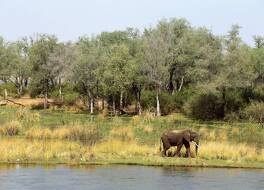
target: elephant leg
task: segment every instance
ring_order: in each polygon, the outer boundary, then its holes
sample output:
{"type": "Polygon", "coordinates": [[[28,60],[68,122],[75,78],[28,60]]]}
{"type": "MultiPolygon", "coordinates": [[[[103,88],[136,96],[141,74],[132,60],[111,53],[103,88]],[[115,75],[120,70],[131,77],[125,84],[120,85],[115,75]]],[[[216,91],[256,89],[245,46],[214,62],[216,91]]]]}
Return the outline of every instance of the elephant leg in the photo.
{"type": "Polygon", "coordinates": [[[178,144],[180,145],[177,145],[177,149],[175,155],[175,156],[179,157],[180,156],[180,152],[182,147],[182,144],[178,144]]]}
{"type": "Polygon", "coordinates": [[[190,143],[188,142],[184,144],[186,149],[186,157],[190,157],[191,156],[190,151],[190,143]]]}
{"type": "Polygon", "coordinates": [[[169,142],[167,138],[162,137],[161,140],[162,138],[163,147],[163,151],[161,153],[163,157],[165,157],[168,149],[171,147],[169,142]]]}

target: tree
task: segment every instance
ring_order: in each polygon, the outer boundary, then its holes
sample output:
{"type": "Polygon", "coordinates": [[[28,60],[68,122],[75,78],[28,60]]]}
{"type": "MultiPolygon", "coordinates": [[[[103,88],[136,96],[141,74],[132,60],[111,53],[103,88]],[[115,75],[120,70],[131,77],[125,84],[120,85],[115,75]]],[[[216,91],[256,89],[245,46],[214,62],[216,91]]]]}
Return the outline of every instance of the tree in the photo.
{"type": "Polygon", "coordinates": [[[256,48],[263,48],[264,46],[264,37],[260,36],[254,36],[254,38],[253,36],[256,48]]]}
{"type": "Polygon", "coordinates": [[[165,36],[162,34],[160,30],[149,28],[151,29],[145,30],[143,38],[144,42],[144,57],[147,64],[146,63],[146,67],[148,74],[148,78],[151,83],[155,86],[156,94],[156,115],[159,116],[161,115],[160,109],[160,105],[159,96],[161,90],[164,86],[167,80],[168,74],[167,76],[168,68],[167,62],[168,54],[168,49],[169,51],[168,45],[164,39],[165,36]]]}
{"type": "Polygon", "coordinates": [[[129,30],[128,28],[130,39],[130,41],[128,45],[129,46],[129,50],[130,58],[126,67],[126,72],[128,79],[128,85],[130,89],[131,89],[135,96],[136,102],[136,106],[135,106],[137,114],[140,115],[142,114],[141,99],[141,92],[143,88],[147,85],[147,78],[148,80],[147,73],[147,68],[145,60],[144,62],[143,44],[141,38],[138,31],[134,29],[130,28],[129,30]]]}
{"type": "Polygon", "coordinates": [[[103,51],[104,57],[103,61],[105,66],[103,77],[104,79],[104,90],[111,96],[113,112],[115,115],[116,111],[116,98],[119,94],[119,109],[122,110],[123,108],[123,102],[125,90],[129,86],[128,76],[128,72],[129,72],[126,68],[131,58],[131,54],[133,50],[132,46],[134,45],[131,42],[135,34],[134,30],[130,28],[125,31],[104,32],[98,36],[100,47],[103,51]]]}
{"type": "Polygon", "coordinates": [[[6,81],[12,82],[16,87],[17,89],[17,93],[19,97],[22,95],[24,86],[28,83],[27,82],[29,75],[30,67],[29,69],[28,56],[28,47],[27,40],[24,38],[23,40],[11,43],[6,43],[5,45],[2,39],[1,42],[1,46],[0,50],[1,58],[0,62],[1,66],[1,71],[2,79],[6,81]]]}
{"type": "Polygon", "coordinates": [[[75,49],[74,45],[70,43],[66,43],[66,44],[61,43],[57,46],[55,47],[54,52],[52,52],[49,56],[48,62],[47,65],[50,69],[51,67],[51,75],[54,76],[55,81],[57,81],[59,88],[59,96],[61,101],[63,100],[62,95],[62,83],[70,79],[72,75],[73,64],[75,60],[76,56],[75,55],[75,49]]]}
{"type": "Polygon", "coordinates": [[[81,93],[87,97],[89,103],[88,106],[90,109],[90,113],[94,113],[94,102],[96,91],[98,85],[98,81],[99,81],[101,77],[99,67],[100,62],[99,55],[99,49],[97,41],[94,39],[83,37],[78,41],[77,48],[77,53],[76,64],[74,65],[73,72],[73,80],[77,82],[78,83],[80,87],[79,89],[81,93]]]}
{"type": "Polygon", "coordinates": [[[38,91],[35,93],[39,93],[44,94],[45,98],[44,103],[44,108],[47,108],[48,102],[48,94],[50,90],[54,87],[54,81],[55,77],[52,72],[53,68],[49,66],[49,60],[50,56],[54,53],[57,46],[57,39],[55,36],[43,35],[38,35],[36,39],[36,40],[31,39],[31,46],[29,50],[29,60],[32,66],[32,82],[31,84],[33,91],[38,91]]]}
{"type": "Polygon", "coordinates": [[[214,78],[208,86],[207,88],[212,87],[219,92],[220,92],[222,100],[222,117],[225,117],[227,110],[227,101],[226,96],[229,91],[234,90],[240,89],[244,89],[248,88],[252,86],[252,81],[254,80],[255,76],[252,63],[251,64],[250,48],[244,44],[239,36],[239,31],[240,27],[236,25],[233,25],[229,33],[225,40],[225,52],[224,52],[222,64],[214,78]]]}

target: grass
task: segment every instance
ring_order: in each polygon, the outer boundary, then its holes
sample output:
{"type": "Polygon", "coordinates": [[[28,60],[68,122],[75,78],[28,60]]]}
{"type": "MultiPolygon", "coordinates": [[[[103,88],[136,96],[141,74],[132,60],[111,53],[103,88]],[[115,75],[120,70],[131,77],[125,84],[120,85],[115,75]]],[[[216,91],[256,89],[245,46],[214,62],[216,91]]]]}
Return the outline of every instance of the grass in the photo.
{"type": "Polygon", "coordinates": [[[139,144],[133,140],[124,146],[124,142],[119,140],[108,140],[91,146],[87,146],[79,142],[55,140],[35,140],[17,139],[13,138],[11,139],[2,139],[0,142],[0,149],[1,153],[0,158],[0,163],[64,163],[87,164],[132,164],[143,165],[166,166],[192,166],[215,167],[241,167],[264,168],[264,154],[263,149],[261,154],[257,154],[256,151],[245,145],[234,151],[234,145],[225,147],[225,153],[215,151],[219,144],[212,142],[208,144],[209,148],[206,146],[201,147],[200,157],[194,158],[164,158],[159,155],[158,147],[139,144]],[[209,157],[215,154],[216,153],[216,157],[209,157]],[[249,154],[245,154],[249,150],[249,154]],[[202,153],[207,152],[206,155],[202,153]]]}
{"type": "MultiPolygon", "coordinates": [[[[38,163],[42,162],[53,163],[106,163],[154,165],[209,166],[226,167],[264,167],[264,148],[263,144],[264,134],[264,130],[261,124],[244,122],[238,123],[216,122],[201,122],[190,119],[181,114],[173,114],[168,116],[156,118],[150,113],[146,113],[142,116],[124,117],[109,117],[104,114],[99,114],[98,116],[82,113],[46,110],[34,111],[27,109],[19,109],[12,107],[0,107],[0,134],[2,138],[0,142],[0,162],[38,163]],[[201,139],[201,144],[198,158],[193,159],[177,158],[161,158],[159,151],[159,141],[161,133],[168,129],[179,129],[181,128],[190,128],[200,133],[201,139]]],[[[176,151],[173,147],[170,151],[176,151]]],[[[191,151],[194,152],[194,146],[191,151]]],[[[184,155],[184,147],[182,150],[184,155]]]]}

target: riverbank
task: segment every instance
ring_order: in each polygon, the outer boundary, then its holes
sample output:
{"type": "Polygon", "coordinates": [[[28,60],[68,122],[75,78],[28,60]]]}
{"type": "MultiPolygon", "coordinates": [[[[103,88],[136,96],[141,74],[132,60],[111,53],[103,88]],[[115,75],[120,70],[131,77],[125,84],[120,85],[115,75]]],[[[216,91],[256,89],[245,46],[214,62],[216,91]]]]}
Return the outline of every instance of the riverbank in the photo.
{"type": "Polygon", "coordinates": [[[165,167],[183,167],[206,168],[233,168],[256,169],[264,169],[264,165],[263,162],[233,162],[222,160],[208,160],[189,158],[161,158],[163,159],[158,161],[154,158],[151,158],[156,160],[146,159],[142,157],[141,158],[137,157],[137,158],[124,159],[114,160],[88,161],[90,162],[70,162],[54,160],[52,161],[31,161],[23,162],[19,161],[13,162],[0,162],[0,165],[7,165],[5,164],[15,165],[19,164],[20,165],[54,165],[81,166],[92,165],[90,166],[97,165],[135,165],[142,166],[165,167]]]}
{"type": "MultiPolygon", "coordinates": [[[[189,167],[210,167],[233,168],[260,168],[264,169],[264,156],[263,152],[259,153],[254,152],[247,147],[239,148],[231,155],[229,151],[221,152],[221,149],[215,150],[216,153],[212,153],[212,150],[208,149],[207,145],[202,146],[199,154],[197,158],[185,158],[165,157],[161,157],[157,146],[151,147],[147,145],[142,145],[132,141],[125,145],[123,141],[112,140],[103,142],[93,145],[86,145],[80,142],[76,142],[59,140],[34,140],[8,138],[9,139],[1,139],[0,144],[0,163],[19,164],[56,164],[79,165],[94,165],[117,164],[133,165],[154,166],[166,166],[189,167]],[[214,155],[215,156],[207,159],[207,154],[214,155]],[[203,152],[207,151],[209,152],[206,154],[203,152]]],[[[234,150],[234,145],[230,145],[231,150],[234,150]]],[[[184,153],[185,150],[181,151],[184,153]]]]}
{"type": "MultiPolygon", "coordinates": [[[[85,113],[67,112],[58,112],[50,110],[38,111],[5,107],[7,108],[0,108],[0,163],[39,164],[118,164],[158,166],[212,167],[257,168],[264,168],[264,149],[263,145],[264,131],[262,125],[256,123],[236,122],[238,123],[218,122],[201,122],[190,119],[181,114],[177,114],[161,117],[155,117],[149,113],[145,113],[143,116],[123,117],[112,117],[101,115],[89,115],[85,113]],[[160,136],[166,129],[181,129],[184,128],[190,128],[200,134],[200,142],[199,154],[197,158],[175,158],[169,157],[164,158],[160,156],[160,136]]],[[[194,144],[191,143],[191,152],[194,153],[194,144]]],[[[172,148],[169,151],[172,155],[176,148],[172,148]]],[[[185,155],[185,148],[182,148],[182,155],[185,155]]]]}

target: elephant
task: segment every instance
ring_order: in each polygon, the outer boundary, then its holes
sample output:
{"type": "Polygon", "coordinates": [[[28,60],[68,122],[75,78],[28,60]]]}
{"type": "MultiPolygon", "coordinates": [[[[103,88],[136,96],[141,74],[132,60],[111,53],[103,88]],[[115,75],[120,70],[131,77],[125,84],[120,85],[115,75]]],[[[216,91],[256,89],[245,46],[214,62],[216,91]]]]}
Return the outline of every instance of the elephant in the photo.
{"type": "Polygon", "coordinates": [[[199,134],[189,129],[183,129],[181,130],[169,130],[163,133],[160,140],[160,150],[163,156],[166,156],[166,153],[168,149],[172,146],[177,146],[177,150],[176,151],[175,156],[180,156],[180,152],[183,145],[185,146],[186,150],[186,157],[190,157],[191,156],[190,147],[190,142],[194,142],[195,144],[195,149],[196,157],[198,153],[199,141],[199,134]],[[163,147],[163,151],[161,151],[162,150],[161,143],[162,141],[163,147]]]}

